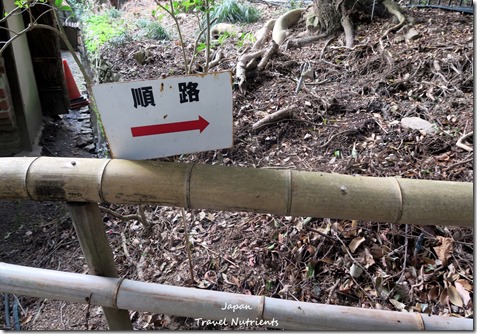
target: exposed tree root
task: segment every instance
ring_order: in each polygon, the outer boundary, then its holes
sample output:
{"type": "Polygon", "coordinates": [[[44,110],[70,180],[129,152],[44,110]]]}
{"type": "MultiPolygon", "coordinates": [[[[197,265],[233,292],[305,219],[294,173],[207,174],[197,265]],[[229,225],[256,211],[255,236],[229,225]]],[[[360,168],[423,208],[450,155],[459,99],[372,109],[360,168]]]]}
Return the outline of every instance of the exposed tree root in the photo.
{"type": "Polygon", "coordinates": [[[276,44],[273,40],[269,43],[271,44],[264,54],[260,62],[257,67],[258,70],[261,71],[265,68],[268,63],[268,62],[273,54],[277,53],[278,49],[278,44],[276,44]]]}
{"type": "Polygon", "coordinates": [[[245,54],[242,55],[237,63],[236,73],[236,77],[238,82],[238,86],[241,92],[244,93],[246,88],[247,70],[247,64],[251,61],[257,58],[262,56],[264,54],[265,50],[260,50],[258,51],[257,51],[245,54]]]}
{"type": "Polygon", "coordinates": [[[270,123],[278,121],[287,118],[291,118],[296,110],[297,109],[296,105],[291,105],[291,106],[273,113],[264,118],[257,122],[252,125],[252,130],[257,131],[261,129],[270,123]]]}
{"type": "Polygon", "coordinates": [[[273,29],[272,35],[272,39],[279,45],[283,43],[288,36],[287,30],[298,22],[302,15],[305,9],[304,8],[300,8],[289,11],[278,18],[275,23],[273,29]]]}
{"type": "Polygon", "coordinates": [[[255,35],[256,39],[256,41],[252,47],[252,50],[256,50],[262,48],[270,37],[274,26],[276,21],[275,19],[271,19],[266,22],[262,28],[257,31],[255,35]]]}
{"type": "Polygon", "coordinates": [[[407,21],[405,16],[402,13],[399,7],[396,3],[391,0],[384,0],[383,5],[385,6],[389,13],[393,14],[398,19],[399,23],[386,30],[386,31],[382,36],[379,41],[382,49],[384,49],[382,41],[389,33],[397,30],[401,28],[405,25],[407,21]]]}

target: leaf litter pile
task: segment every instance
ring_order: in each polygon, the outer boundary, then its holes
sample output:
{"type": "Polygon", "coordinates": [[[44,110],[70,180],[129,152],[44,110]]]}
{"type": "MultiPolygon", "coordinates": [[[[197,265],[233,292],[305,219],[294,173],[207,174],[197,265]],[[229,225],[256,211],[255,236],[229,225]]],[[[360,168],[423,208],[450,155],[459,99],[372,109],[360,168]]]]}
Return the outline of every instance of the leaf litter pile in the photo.
{"type": "MultiPolygon", "coordinates": [[[[264,71],[248,81],[245,93],[234,89],[233,102],[234,130],[234,146],[229,149],[172,157],[160,160],[266,168],[318,171],[369,176],[399,176],[407,178],[473,182],[473,44],[472,15],[434,10],[407,10],[415,19],[414,32],[404,31],[389,34],[380,42],[383,32],[393,24],[390,19],[378,19],[357,29],[355,47],[350,50],[343,47],[343,38],[319,42],[297,49],[284,50],[273,56],[264,71]],[[403,127],[401,119],[417,116],[435,125],[436,131],[424,131],[403,127]],[[307,78],[296,94],[300,66],[306,62],[312,67],[316,78],[307,78]],[[287,108],[289,112],[286,118],[258,127],[254,125],[268,115],[287,108]]],[[[371,222],[203,210],[183,210],[179,208],[155,206],[123,206],[102,204],[102,214],[120,277],[149,282],[318,303],[459,317],[473,317],[473,229],[456,227],[399,225],[371,222]],[[185,241],[190,240],[190,258],[185,241]]],[[[131,42],[120,48],[106,46],[102,51],[103,73],[118,73],[123,81],[158,78],[162,75],[184,74],[181,51],[174,40],[166,43],[151,41],[131,42]],[[131,54],[144,53],[140,62],[131,54]]],[[[40,267],[58,269],[58,257],[69,258],[58,270],[88,272],[78,246],[60,250],[68,243],[77,243],[67,213],[53,234],[63,241],[63,247],[53,248],[43,241],[39,244],[49,257],[40,267]]],[[[132,311],[133,326],[138,329],[211,329],[215,326],[199,326],[194,319],[132,311]]],[[[234,71],[240,50],[232,37],[219,45],[224,55],[214,71],[234,71]]],[[[257,4],[263,14],[259,23],[242,26],[244,32],[255,32],[269,18],[284,12],[282,8],[257,4]]],[[[107,328],[101,313],[89,310],[89,328],[107,328]]],[[[59,325],[58,329],[84,329],[85,321],[81,317],[75,324],[59,325]]],[[[300,23],[293,29],[294,35],[304,30],[304,23],[300,23]]],[[[203,57],[197,56],[197,70],[203,63],[203,57]]]]}

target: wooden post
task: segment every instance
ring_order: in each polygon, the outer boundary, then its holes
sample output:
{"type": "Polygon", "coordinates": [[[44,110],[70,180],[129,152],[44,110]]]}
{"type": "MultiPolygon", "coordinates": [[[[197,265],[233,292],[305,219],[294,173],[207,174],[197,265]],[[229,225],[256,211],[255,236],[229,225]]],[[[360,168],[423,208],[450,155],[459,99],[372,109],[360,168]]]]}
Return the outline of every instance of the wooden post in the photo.
{"type": "MultiPolygon", "coordinates": [[[[118,274],[115,265],[112,252],[105,232],[100,213],[98,204],[91,202],[67,202],[72,218],[73,224],[75,229],[89,269],[90,274],[100,276],[118,278],[118,274]]],[[[128,310],[116,309],[117,308],[102,307],[110,330],[133,330],[129,315],[128,310]]]]}

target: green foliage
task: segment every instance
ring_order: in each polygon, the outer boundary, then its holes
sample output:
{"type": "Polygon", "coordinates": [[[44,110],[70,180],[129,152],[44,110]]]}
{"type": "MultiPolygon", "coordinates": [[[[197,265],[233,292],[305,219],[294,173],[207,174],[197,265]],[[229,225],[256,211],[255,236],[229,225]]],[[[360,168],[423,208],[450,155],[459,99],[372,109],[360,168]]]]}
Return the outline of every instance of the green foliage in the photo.
{"type": "Polygon", "coordinates": [[[120,34],[111,38],[111,39],[106,42],[115,47],[120,47],[129,42],[133,41],[134,39],[134,37],[130,30],[124,29],[120,34]]]}
{"type": "Polygon", "coordinates": [[[112,19],[117,19],[121,17],[121,11],[115,8],[111,8],[107,10],[107,12],[108,16],[112,19]]]}
{"type": "Polygon", "coordinates": [[[223,22],[234,23],[252,23],[257,21],[260,17],[260,12],[256,8],[251,5],[242,3],[237,0],[225,0],[220,3],[212,7],[210,14],[211,20],[216,19],[217,23],[223,22]]]}
{"type": "Polygon", "coordinates": [[[152,21],[145,19],[141,19],[136,22],[137,27],[141,29],[139,35],[143,36],[149,39],[158,40],[166,40],[170,39],[170,37],[168,33],[162,26],[158,21],[152,21]]]}
{"type": "Polygon", "coordinates": [[[186,13],[190,13],[194,11],[198,11],[202,12],[205,11],[205,1],[203,0],[186,0],[182,1],[174,1],[173,4],[174,13],[176,14],[181,12],[186,13]]]}
{"type": "Polygon", "coordinates": [[[236,45],[237,45],[238,48],[242,48],[246,43],[254,43],[256,40],[255,36],[251,33],[241,33],[241,34],[238,41],[236,45]]]}
{"type": "Polygon", "coordinates": [[[295,9],[302,8],[306,6],[305,2],[302,0],[289,0],[289,5],[290,9],[295,9]]]}
{"type": "Polygon", "coordinates": [[[117,37],[121,36],[125,31],[126,29],[121,21],[116,19],[111,18],[110,12],[104,12],[104,13],[93,15],[89,17],[85,20],[85,46],[89,53],[95,53],[101,46],[117,37]]]}

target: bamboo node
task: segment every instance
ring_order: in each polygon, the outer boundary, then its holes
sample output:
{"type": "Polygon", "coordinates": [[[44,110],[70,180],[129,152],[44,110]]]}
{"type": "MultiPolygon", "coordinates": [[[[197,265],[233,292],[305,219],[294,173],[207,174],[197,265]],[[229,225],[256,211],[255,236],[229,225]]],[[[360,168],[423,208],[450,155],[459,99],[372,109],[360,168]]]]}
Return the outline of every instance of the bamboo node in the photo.
{"type": "Polygon", "coordinates": [[[265,303],[265,296],[260,296],[260,300],[258,304],[259,308],[258,310],[259,312],[259,318],[260,320],[264,319],[265,303]]]}
{"type": "Polygon", "coordinates": [[[120,287],[125,278],[123,277],[124,278],[119,278],[119,279],[116,286],[115,290],[112,296],[112,304],[113,308],[118,309],[117,303],[117,299],[120,287]]]}
{"type": "Polygon", "coordinates": [[[420,313],[415,312],[414,314],[416,315],[417,324],[418,330],[425,330],[425,325],[422,317],[420,313]]]}
{"type": "Polygon", "coordinates": [[[395,221],[394,224],[398,224],[401,220],[403,213],[403,201],[402,190],[399,182],[397,178],[396,177],[392,177],[392,179],[396,182],[397,186],[397,190],[399,195],[399,207],[397,216],[395,221]]]}
{"type": "Polygon", "coordinates": [[[29,182],[28,181],[28,177],[30,173],[30,170],[33,164],[41,157],[38,157],[34,159],[29,165],[26,172],[25,177],[24,183],[25,191],[28,194],[29,198],[29,199],[33,199],[32,193],[31,195],[28,190],[28,186],[29,182]]]}
{"type": "Polygon", "coordinates": [[[101,201],[101,203],[106,203],[103,193],[103,181],[104,177],[107,167],[112,160],[113,159],[109,159],[105,164],[101,173],[100,179],[99,182],[99,197],[101,201]]]}

